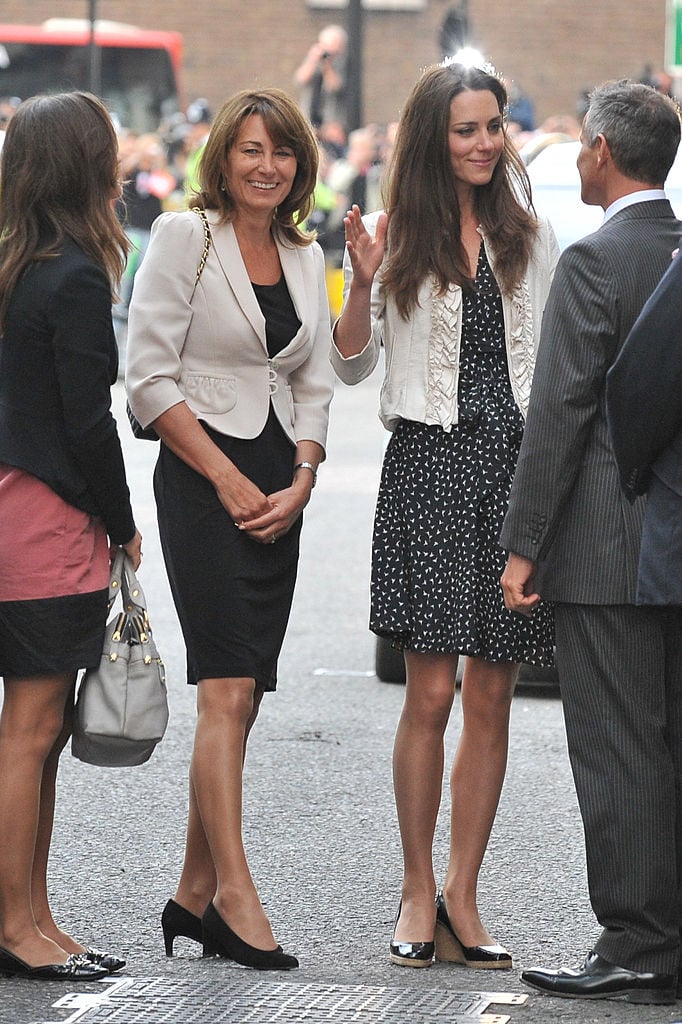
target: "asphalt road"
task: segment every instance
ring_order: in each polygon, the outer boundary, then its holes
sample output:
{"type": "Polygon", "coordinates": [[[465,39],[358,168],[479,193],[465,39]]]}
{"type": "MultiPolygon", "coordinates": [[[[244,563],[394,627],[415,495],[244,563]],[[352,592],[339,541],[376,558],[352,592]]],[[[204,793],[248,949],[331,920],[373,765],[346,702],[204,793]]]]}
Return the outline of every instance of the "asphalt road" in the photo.
{"type": "MultiPolygon", "coordinates": [[[[125,419],[122,385],[114,389],[136,512],[144,537],[145,560],[139,574],[149,602],[152,626],[168,671],[171,719],[166,737],[148,764],[133,769],[97,769],[63,756],[50,880],[57,918],[78,937],[129,958],[120,988],[135,991],[132,1000],[100,1005],[106,985],[81,986],[77,992],[92,996],[92,1006],[60,984],[0,979],[0,1024],[57,1021],[159,1023],[167,1021],[260,1021],[461,1021],[474,1019],[447,999],[473,1000],[477,992],[525,993],[518,971],[532,965],[556,966],[581,960],[599,932],[587,899],[581,825],[567,760],[560,700],[554,691],[523,692],[514,697],[509,773],[479,887],[483,918],[515,957],[513,971],[487,973],[440,963],[420,972],[390,966],[387,951],[400,888],[400,853],[391,786],[390,749],[403,691],[374,677],[374,640],[366,629],[371,521],[384,433],[376,417],[378,375],[355,389],[337,386],[327,460],[306,513],[298,589],[281,664],[278,694],[267,696],[251,742],[246,771],[244,827],[251,866],[280,942],[300,958],[301,968],[286,977],[258,975],[221,961],[201,961],[199,947],[179,939],[177,958],[165,959],[159,921],[161,909],[173,891],[181,864],[186,802],[186,775],[194,722],[194,690],[185,685],[183,651],[160,556],[150,481],[156,445],[132,439],[125,419]],[[373,996],[375,1008],[352,1009],[364,996],[373,996]]],[[[634,1007],[624,1003],[554,1000],[535,994],[518,1006],[492,1008],[499,1021],[528,1024],[550,1021],[650,1024],[682,1020],[682,1007],[634,1007]]],[[[440,878],[447,859],[447,788],[434,849],[440,878]]],[[[453,753],[461,720],[457,706],[447,735],[448,757],[453,753]]]]}

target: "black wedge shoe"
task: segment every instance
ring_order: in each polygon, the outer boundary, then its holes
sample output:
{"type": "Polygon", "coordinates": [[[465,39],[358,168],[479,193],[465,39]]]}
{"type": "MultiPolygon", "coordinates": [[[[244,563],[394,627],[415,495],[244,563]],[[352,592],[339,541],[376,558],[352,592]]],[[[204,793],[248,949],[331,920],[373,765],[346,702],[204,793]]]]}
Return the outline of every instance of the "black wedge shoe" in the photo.
{"type": "MultiPolygon", "coordinates": [[[[413,967],[417,968],[431,966],[433,960],[435,947],[433,941],[419,942],[406,942],[396,941],[394,936],[390,942],[389,949],[390,961],[396,965],[413,967]]],[[[394,927],[394,935],[402,909],[402,900],[399,905],[394,927]]]]}
{"type": "Polygon", "coordinates": [[[241,965],[261,970],[289,970],[299,967],[298,960],[293,956],[284,953],[280,945],[272,950],[264,950],[251,946],[243,940],[227,925],[211,901],[202,918],[203,957],[218,956],[233,960],[241,965]]]}
{"type": "Polygon", "coordinates": [[[178,936],[186,937],[198,943],[202,943],[202,924],[201,919],[170,898],[166,904],[162,913],[161,922],[164,939],[166,956],[172,957],[174,940],[178,936]]]}
{"type": "Polygon", "coordinates": [[[106,970],[108,974],[113,974],[127,965],[125,960],[113,954],[101,951],[91,947],[86,947],[83,953],[79,954],[92,964],[102,967],[106,970]]]}
{"type": "Polygon", "coordinates": [[[64,964],[56,964],[33,967],[4,948],[0,947],[0,975],[24,978],[34,980],[63,980],[72,982],[77,981],[96,981],[107,976],[109,972],[106,968],[93,963],[86,959],[83,954],[70,954],[64,964]]]}
{"type": "Polygon", "coordinates": [[[510,969],[512,965],[512,957],[504,947],[498,945],[466,947],[462,944],[451,925],[442,893],[438,893],[436,904],[435,956],[437,960],[460,964],[470,968],[481,969],[510,969]]]}

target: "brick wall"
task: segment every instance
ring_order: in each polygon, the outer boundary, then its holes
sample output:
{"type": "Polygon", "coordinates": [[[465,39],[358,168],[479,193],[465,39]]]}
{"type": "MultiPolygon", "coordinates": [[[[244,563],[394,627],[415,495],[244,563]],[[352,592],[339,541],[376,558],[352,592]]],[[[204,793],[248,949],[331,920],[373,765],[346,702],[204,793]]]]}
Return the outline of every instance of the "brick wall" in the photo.
{"type": "MultiPolygon", "coordinates": [[[[646,63],[660,70],[664,59],[665,0],[474,0],[468,0],[469,19],[475,41],[506,77],[514,79],[534,100],[539,121],[556,112],[574,113],[579,91],[607,78],[638,76],[646,63]]],[[[344,19],[344,11],[312,11],[303,0],[146,0],[98,0],[98,17],[150,28],[178,30],[185,38],[185,91],[188,99],[205,95],[214,107],[236,89],[258,85],[275,85],[296,93],[291,74],[323,24],[344,19]]],[[[397,119],[401,104],[422,67],[439,59],[438,32],[446,11],[454,5],[447,0],[428,0],[421,13],[372,12],[365,15],[364,120],[385,121],[397,119]]],[[[84,0],[2,0],[1,21],[38,23],[48,17],[87,17],[89,4],[84,0]]]]}

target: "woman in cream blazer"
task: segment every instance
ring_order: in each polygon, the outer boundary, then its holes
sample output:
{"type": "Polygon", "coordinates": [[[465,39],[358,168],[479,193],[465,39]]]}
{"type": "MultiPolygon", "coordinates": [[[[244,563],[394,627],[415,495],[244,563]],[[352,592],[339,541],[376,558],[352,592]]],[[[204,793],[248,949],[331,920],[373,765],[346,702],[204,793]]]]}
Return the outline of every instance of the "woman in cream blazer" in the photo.
{"type": "Polygon", "coordinates": [[[205,241],[200,215],[193,212],[163,214],[152,227],[153,258],[142,263],[136,301],[130,311],[126,382],[131,407],[144,427],[177,403],[185,402],[197,418],[223,434],[253,439],[263,430],[271,406],[291,443],[307,438],[324,447],[328,421],[330,315],[325,283],[324,256],[319,246],[296,247],[274,239],[286,284],[302,325],[289,343],[275,358],[268,357],[265,322],[244,263],[232,222],[220,223],[220,211],[206,210],[211,236],[209,255],[195,290],[194,284],[205,241]]]}
{"type": "Polygon", "coordinates": [[[210,132],[200,167],[201,190],[187,212],[162,215],[153,225],[151,242],[136,278],[129,319],[127,383],[131,408],[143,426],[152,425],[162,440],[154,481],[162,549],[187,650],[188,682],[197,685],[198,718],[190,774],[190,806],[184,867],[175,894],[163,908],[162,927],[168,956],[178,934],[202,942],[204,955],[217,955],[259,969],[291,969],[299,962],[277,944],[248,867],[241,835],[243,758],[264,692],[276,689],[278,659],[293,598],[303,508],[309,501],[325,446],[333,374],[329,363],[330,325],[322,250],[297,225],[310,211],[318,160],[317,142],[298,108],[282,91],[240,92],[223,106],[210,132]]]}

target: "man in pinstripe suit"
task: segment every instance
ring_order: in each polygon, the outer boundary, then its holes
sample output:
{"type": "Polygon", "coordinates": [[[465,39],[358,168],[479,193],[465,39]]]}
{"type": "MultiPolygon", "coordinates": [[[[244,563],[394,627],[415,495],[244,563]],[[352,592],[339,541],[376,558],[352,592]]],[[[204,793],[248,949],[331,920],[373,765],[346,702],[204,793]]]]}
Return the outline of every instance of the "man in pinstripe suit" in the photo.
{"type": "Polygon", "coordinates": [[[593,93],[583,126],[578,164],[583,202],[605,209],[605,221],[596,232],[566,249],[558,264],[545,313],[525,433],[500,543],[510,554],[502,581],[508,608],[530,615],[540,598],[555,602],[557,659],[571,763],[584,827],[590,900],[603,932],[579,968],[525,970],[521,977],[534,988],[557,996],[624,999],[641,1003],[672,1003],[675,998],[680,949],[679,878],[676,857],[676,796],[682,784],[682,722],[668,730],[662,636],[654,612],[634,604],[644,499],[630,503],[620,489],[618,470],[608,436],[605,407],[606,374],[641,309],[669,265],[682,230],[662,189],[680,140],[680,120],[673,102],[646,86],[621,82],[604,85],[593,93]]]}

